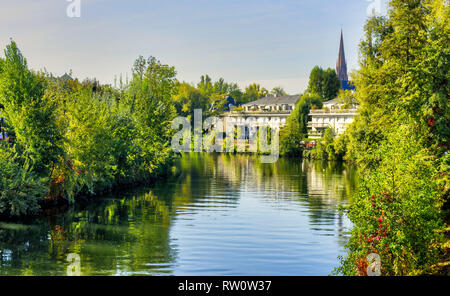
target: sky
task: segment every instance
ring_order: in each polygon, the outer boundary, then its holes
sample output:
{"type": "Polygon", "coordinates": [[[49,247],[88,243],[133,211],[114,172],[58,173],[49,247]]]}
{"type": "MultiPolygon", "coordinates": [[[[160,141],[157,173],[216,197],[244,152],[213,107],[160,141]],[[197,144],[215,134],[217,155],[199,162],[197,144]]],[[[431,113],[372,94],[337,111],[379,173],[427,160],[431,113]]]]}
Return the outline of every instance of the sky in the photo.
{"type": "Polygon", "coordinates": [[[306,90],[309,73],[315,65],[334,68],[338,57],[340,31],[343,30],[346,55],[349,72],[358,68],[358,45],[363,35],[363,27],[368,15],[368,8],[380,2],[381,13],[385,13],[385,0],[199,0],[0,0],[0,57],[11,38],[17,43],[32,69],[49,71],[59,76],[72,71],[73,76],[80,79],[97,78],[100,82],[114,84],[115,78],[130,76],[133,63],[138,56],[154,56],[163,63],[175,66],[178,80],[197,84],[201,75],[208,74],[214,81],[222,77],[228,82],[237,82],[242,88],[255,81],[268,89],[281,85],[289,94],[297,94],[306,90]],[[70,5],[76,8],[75,1],[79,1],[80,17],[69,17],[67,10],[70,5]]]}

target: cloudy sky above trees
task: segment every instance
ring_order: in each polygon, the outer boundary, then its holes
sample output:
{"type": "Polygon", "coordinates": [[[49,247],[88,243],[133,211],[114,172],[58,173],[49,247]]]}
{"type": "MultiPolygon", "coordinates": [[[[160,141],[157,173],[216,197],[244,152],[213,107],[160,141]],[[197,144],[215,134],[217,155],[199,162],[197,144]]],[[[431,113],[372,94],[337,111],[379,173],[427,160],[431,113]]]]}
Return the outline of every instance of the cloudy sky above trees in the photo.
{"type": "Polygon", "coordinates": [[[4,49],[10,38],[15,40],[28,60],[29,66],[37,71],[46,67],[47,71],[60,75],[72,70],[74,76],[81,79],[97,77],[102,83],[113,83],[115,76],[130,74],[133,61],[140,55],[157,57],[161,62],[176,66],[178,79],[190,82],[198,82],[201,74],[208,74],[215,80],[222,77],[227,81],[240,83],[241,87],[252,82],[258,82],[270,89],[281,84],[290,94],[301,93],[306,87],[308,74],[315,65],[334,68],[337,60],[340,29],[344,30],[347,60],[349,71],[357,67],[358,45],[363,33],[363,25],[367,17],[367,8],[371,3],[366,0],[195,0],[81,0],[81,18],[70,18],[65,11],[71,3],[66,0],[0,0],[0,47],[4,49]]]}

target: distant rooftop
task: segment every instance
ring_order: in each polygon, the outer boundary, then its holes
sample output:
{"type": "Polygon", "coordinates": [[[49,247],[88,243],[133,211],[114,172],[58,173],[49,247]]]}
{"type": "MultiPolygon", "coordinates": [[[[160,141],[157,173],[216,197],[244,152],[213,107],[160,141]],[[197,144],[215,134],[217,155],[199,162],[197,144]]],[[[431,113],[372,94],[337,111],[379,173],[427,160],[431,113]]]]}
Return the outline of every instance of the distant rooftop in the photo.
{"type": "Polygon", "coordinates": [[[294,95],[292,96],[269,97],[265,97],[256,101],[250,102],[246,104],[242,105],[245,107],[246,106],[261,105],[282,105],[286,104],[290,105],[294,105],[299,101],[300,97],[300,95],[294,95]]]}
{"type": "Polygon", "coordinates": [[[324,105],[335,104],[340,103],[340,98],[337,97],[337,98],[327,101],[323,102],[324,105]]]}
{"type": "Polygon", "coordinates": [[[73,78],[68,74],[66,73],[60,77],[60,79],[65,80],[73,80],[73,78]]]}
{"type": "MultiPolygon", "coordinates": [[[[351,110],[356,110],[357,106],[357,102],[355,100],[353,104],[349,105],[345,103],[344,102],[341,98],[337,97],[336,98],[325,102],[323,102],[323,106],[326,107],[335,109],[336,107],[340,109],[342,106],[346,105],[346,107],[344,108],[351,110]]],[[[314,111],[316,111],[315,109],[314,111]]]]}

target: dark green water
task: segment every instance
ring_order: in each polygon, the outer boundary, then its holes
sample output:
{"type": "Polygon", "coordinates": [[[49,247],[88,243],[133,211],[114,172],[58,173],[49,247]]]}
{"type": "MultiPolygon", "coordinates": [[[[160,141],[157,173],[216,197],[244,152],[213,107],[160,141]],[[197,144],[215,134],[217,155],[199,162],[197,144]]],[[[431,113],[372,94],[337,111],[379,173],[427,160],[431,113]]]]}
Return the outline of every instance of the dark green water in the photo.
{"type": "Polygon", "coordinates": [[[0,275],[66,275],[68,253],[76,253],[81,257],[81,275],[328,275],[339,263],[337,256],[345,254],[344,248],[351,225],[345,216],[338,214],[337,205],[347,205],[357,182],[355,169],[344,164],[281,159],[275,164],[262,164],[253,156],[239,156],[192,154],[177,161],[176,169],[182,173],[150,188],[140,188],[126,194],[105,197],[92,202],[82,208],[74,208],[62,214],[49,216],[36,221],[31,225],[0,223],[0,275]]]}

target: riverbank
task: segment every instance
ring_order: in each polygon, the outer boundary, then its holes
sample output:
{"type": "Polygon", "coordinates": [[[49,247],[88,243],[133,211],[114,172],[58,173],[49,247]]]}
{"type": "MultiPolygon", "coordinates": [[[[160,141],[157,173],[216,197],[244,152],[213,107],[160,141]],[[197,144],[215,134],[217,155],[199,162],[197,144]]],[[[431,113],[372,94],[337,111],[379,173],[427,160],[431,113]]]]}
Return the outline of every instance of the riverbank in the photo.
{"type": "Polygon", "coordinates": [[[109,195],[120,195],[138,188],[142,188],[154,186],[157,183],[165,179],[179,176],[182,173],[178,170],[174,170],[174,164],[177,160],[177,157],[173,157],[158,174],[146,180],[142,180],[137,182],[126,184],[117,184],[109,189],[102,192],[90,193],[89,192],[79,193],[75,196],[73,201],[64,198],[54,199],[50,199],[42,198],[39,202],[40,210],[32,215],[24,215],[13,217],[6,215],[0,215],[0,222],[14,222],[12,223],[20,222],[29,223],[34,219],[64,214],[73,206],[80,206],[81,208],[93,202],[98,198],[109,195]]]}

